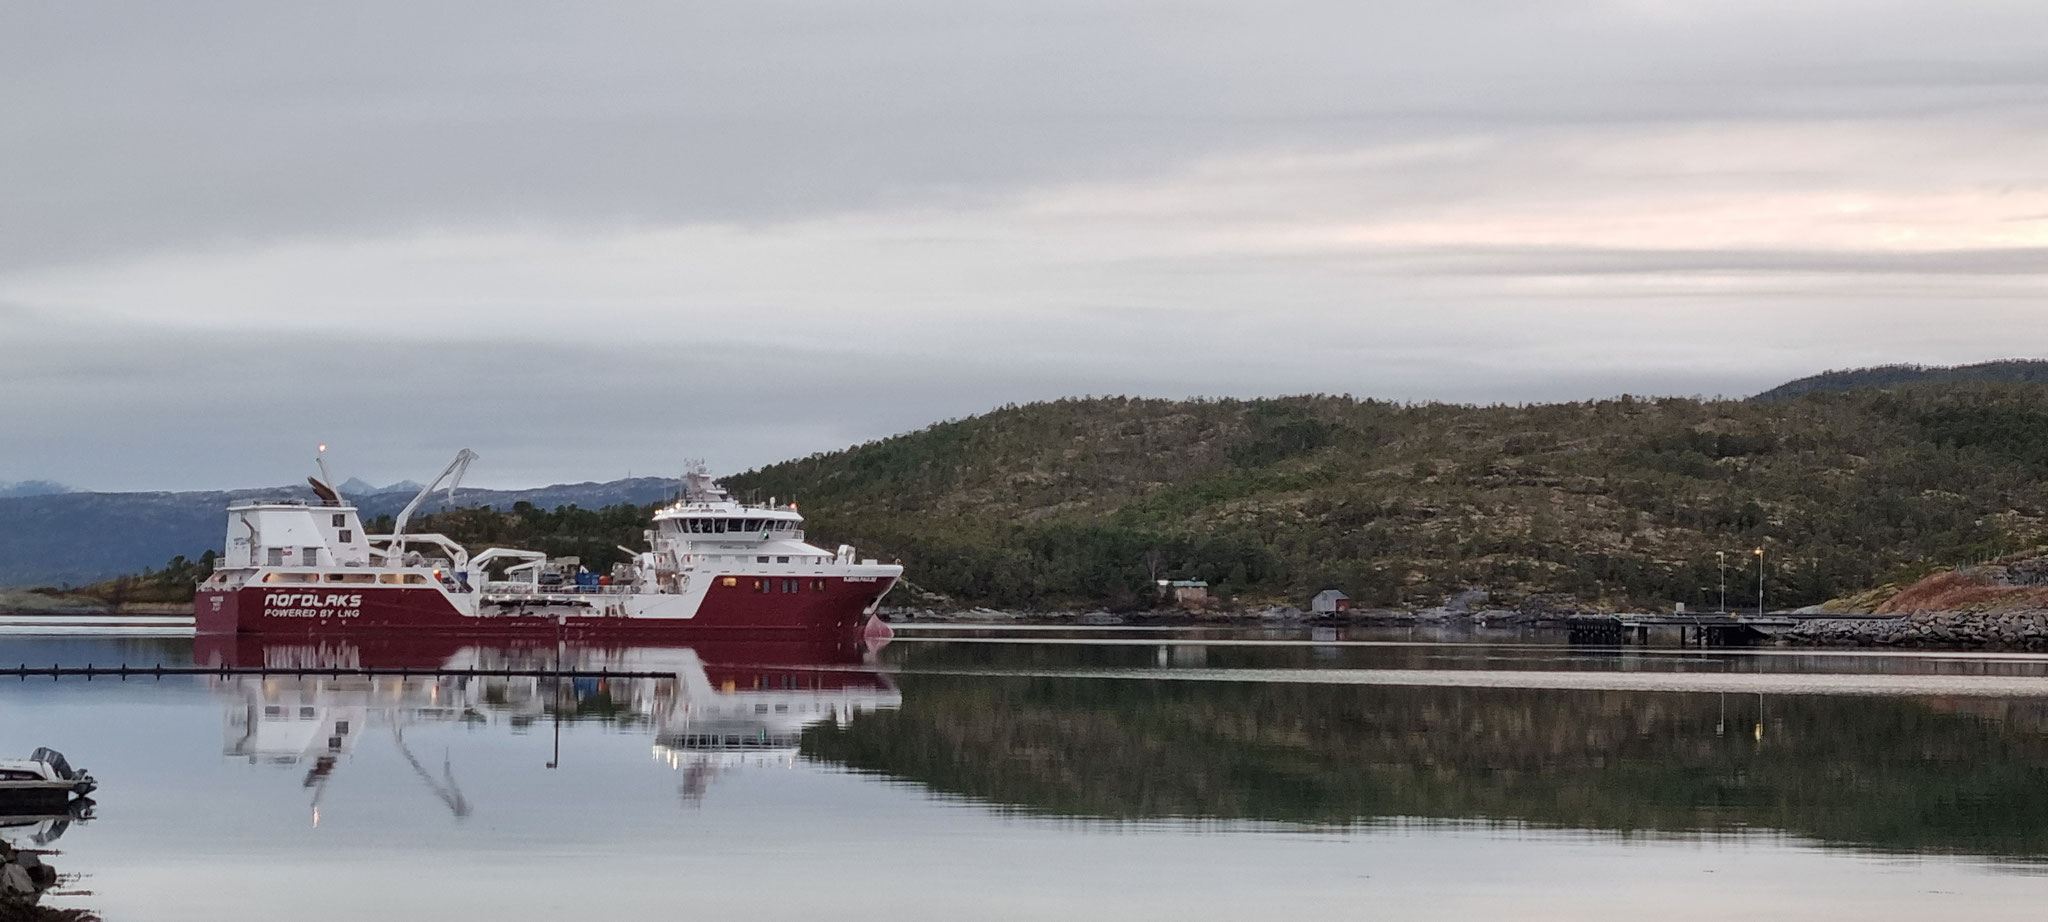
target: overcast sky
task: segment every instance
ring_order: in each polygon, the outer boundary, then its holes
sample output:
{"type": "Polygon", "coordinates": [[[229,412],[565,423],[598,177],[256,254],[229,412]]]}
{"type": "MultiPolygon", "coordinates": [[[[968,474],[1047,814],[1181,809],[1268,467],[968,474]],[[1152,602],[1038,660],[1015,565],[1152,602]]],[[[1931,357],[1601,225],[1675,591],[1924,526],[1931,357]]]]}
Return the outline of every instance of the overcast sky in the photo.
{"type": "Polygon", "coordinates": [[[95,489],[188,489],[291,482],[306,473],[314,444],[331,443],[337,476],[429,479],[460,446],[481,452],[474,482],[497,487],[675,472],[692,455],[728,472],[1019,402],[1086,394],[1249,396],[1321,391],[1408,400],[1516,402],[1634,394],[1747,394],[1825,368],[1899,361],[1948,364],[2048,352],[2048,3],[1622,0],[1031,3],[911,2],[48,3],[0,0],[0,481],[47,478],[95,489]]]}

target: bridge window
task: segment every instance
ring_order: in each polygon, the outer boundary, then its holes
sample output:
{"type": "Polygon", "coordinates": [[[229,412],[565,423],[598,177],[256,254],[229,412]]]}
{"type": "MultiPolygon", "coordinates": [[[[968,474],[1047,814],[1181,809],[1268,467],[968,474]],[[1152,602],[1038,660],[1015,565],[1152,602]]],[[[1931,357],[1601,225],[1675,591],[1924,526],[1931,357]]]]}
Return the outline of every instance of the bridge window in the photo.
{"type": "Polygon", "coordinates": [[[353,542],[353,534],[351,529],[341,529],[338,534],[339,543],[348,544],[353,542]]]}
{"type": "Polygon", "coordinates": [[[346,518],[345,514],[334,514],[332,517],[332,526],[336,528],[343,527],[346,523],[346,518]]]}

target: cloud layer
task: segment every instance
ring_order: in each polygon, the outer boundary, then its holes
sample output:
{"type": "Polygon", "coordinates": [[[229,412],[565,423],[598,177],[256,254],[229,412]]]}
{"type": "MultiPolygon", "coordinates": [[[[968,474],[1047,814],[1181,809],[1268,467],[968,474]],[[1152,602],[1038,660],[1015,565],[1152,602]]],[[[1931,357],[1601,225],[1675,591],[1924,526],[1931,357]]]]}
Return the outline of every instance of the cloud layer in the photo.
{"type": "Polygon", "coordinates": [[[1958,362],[2043,352],[2041,288],[2048,260],[2048,10],[2008,2],[1929,5],[1549,1],[1534,3],[1038,4],[980,9],[958,4],[362,4],[320,11],[240,4],[23,7],[0,33],[0,106],[11,127],[0,157],[0,479],[50,478],[101,488],[214,487],[294,479],[311,443],[345,445],[369,481],[422,476],[461,444],[485,452],[479,480],[504,485],[672,471],[685,454],[731,469],[863,440],[1007,402],[1089,393],[1247,395],[1326,390],[1416,400],[1523,401],[1635,393],[1746,393],[1822,368],[1888,361],[1958,362]]]}

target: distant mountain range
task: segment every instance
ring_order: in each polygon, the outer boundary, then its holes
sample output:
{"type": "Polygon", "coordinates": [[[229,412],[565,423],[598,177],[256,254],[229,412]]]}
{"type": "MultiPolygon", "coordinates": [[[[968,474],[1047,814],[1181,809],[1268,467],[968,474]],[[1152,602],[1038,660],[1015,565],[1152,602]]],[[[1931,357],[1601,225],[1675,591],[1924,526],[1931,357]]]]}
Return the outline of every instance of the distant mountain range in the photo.
{"type": "Polygon", "coordinates": [[[40,496],[73,492],[72,488],[60,483],[43,480],[29,480],[17,482],[8,482],[0,481],[0,498],[40,496]]]}
{"type": "Polygon", "coordinates": [[[2014,359],[1958,366],[1927,366],[1902,364],[1829,371],[1788,382],[1750,398],[1761,401],[1787,399],[1813,393],[1839,393],[1867,389],[1880,389],[1912,384],[1970,382],[2020,383],[2048,383],[2048,360],[2014,359]]]}
{"type": "MultiPolygon", "coordinates": [[[[79,585],[162,566],[174,556],[196,558],[209,549],[221,550],[225,533],[225,507],[232,501],[252,499],[313,499],[308,487],[294,486],[226,491],[130,493],[58,492],[0,497],[0,587],[79,585]]],[[[634,478],[603,483],[564,484],[517,491],[460,489],[451,505],[441,491],[422,504],[421,514],[457,507],[509,507],[521,501],[548,509],[571,505],[592,509],[622,503],[645,504],[664,501],[680,491],[680,481],[666,478],[634,478]]],[[[418,491],[418,484],[402,483],[378,489],[352,480],[342,486],[343,494],[359,506],[365,519],[397,512],[418,491]]]]}
{"type": "Polygon", "coordinates": [[[411,480],[404,480],[383,487],[374,486],[360,479],[351,477],[339,486],[340,491],[344,496],[359,497],[392,493],[417,494],[423,485],[411,480]]]}

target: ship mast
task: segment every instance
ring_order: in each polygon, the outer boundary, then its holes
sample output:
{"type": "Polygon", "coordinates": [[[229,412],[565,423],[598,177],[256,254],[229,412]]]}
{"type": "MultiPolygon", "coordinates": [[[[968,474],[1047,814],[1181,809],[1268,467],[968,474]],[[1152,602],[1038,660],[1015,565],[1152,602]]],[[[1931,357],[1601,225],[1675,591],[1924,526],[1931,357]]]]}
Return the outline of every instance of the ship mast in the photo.
{"type": "Polygon", "coordinates": [[[699,459],[690,459],[685,461],[685,485],[684,502],[708,503],[722,501],[729,498],[728,494],[717,486],[706,463],[699,459]]]}

